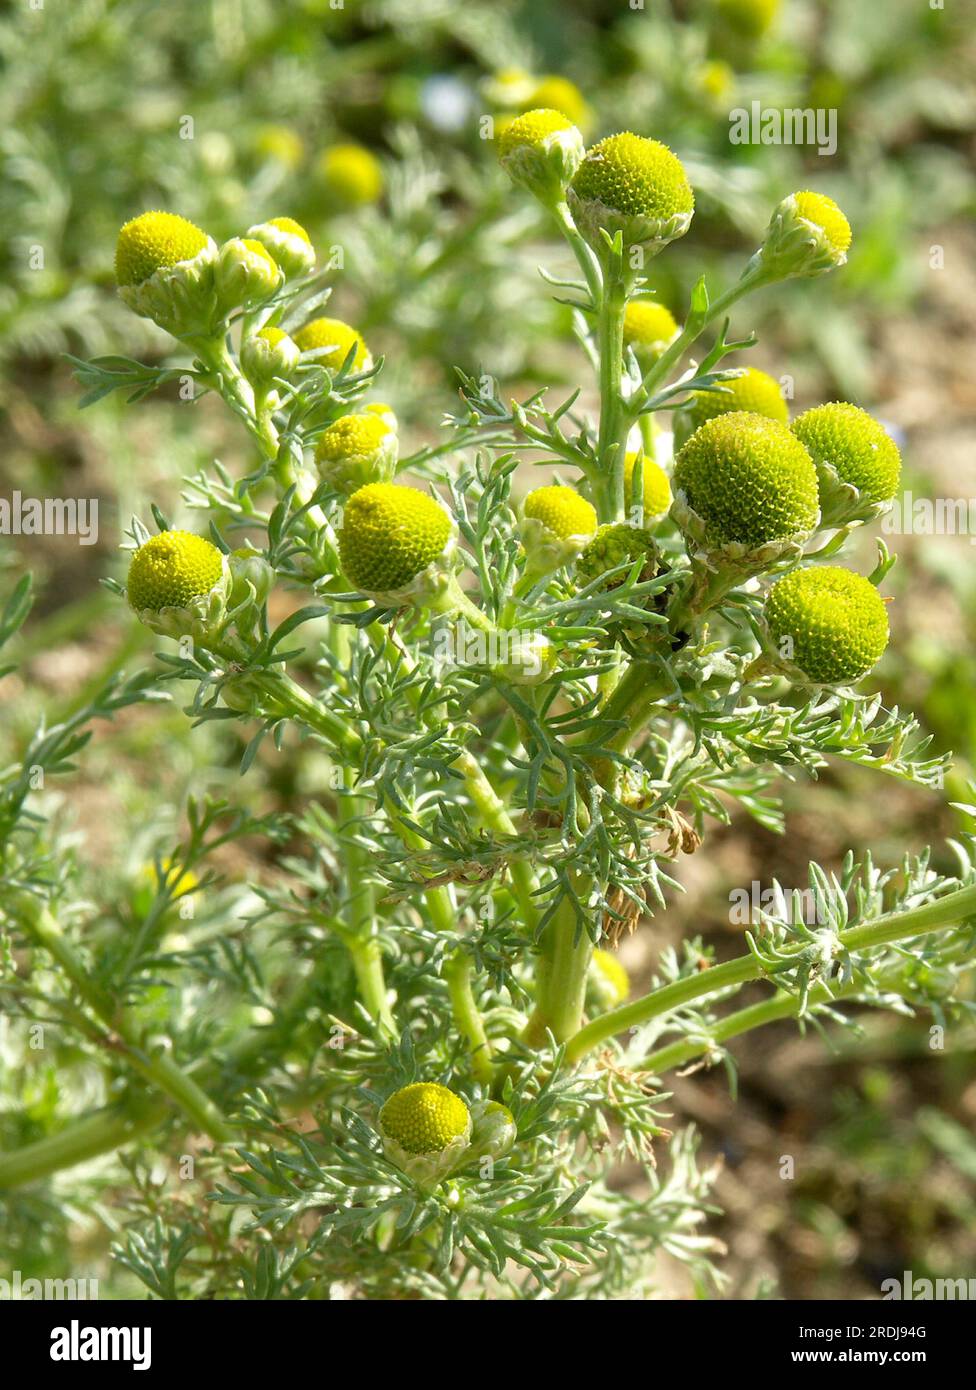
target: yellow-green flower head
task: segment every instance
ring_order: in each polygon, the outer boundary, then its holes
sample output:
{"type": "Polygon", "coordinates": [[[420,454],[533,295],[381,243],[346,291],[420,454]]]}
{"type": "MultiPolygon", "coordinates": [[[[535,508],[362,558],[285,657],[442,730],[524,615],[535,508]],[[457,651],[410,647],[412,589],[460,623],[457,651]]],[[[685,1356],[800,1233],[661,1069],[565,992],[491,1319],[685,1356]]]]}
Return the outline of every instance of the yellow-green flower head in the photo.
{"type": "Polygon", "coordinates": [[[718,0],[719,13],[724,22],[736,33],[747,39],[754,40],[762,37],[772,26],[780,7],[780,0],[718,0]]]}
{"type": "Polygon", "coordinates": [[[297,365],[300,357],[300,349],[293,339],[279,327],[268,326],[245,338],[240,349],[241,366],[245,374],[252,383],[263,387],[277,378],[287,378],[297,365]]]}
{"type": "Polygon", "coordinates": [[[355,491],[346,503],[339,538],[340,561],[347,578],[364,594],[393,601],[426,595],[441,575],[454,544],[454,525],[447,511],[431,496],[411,487],[383,482],[369,484],[355,491]]]}
{"type": "Polygon", "coordinates": [[[330,201],[340,209],[352,209],[374,203],[381,197],[384,186],[383,168],[370,150],[356,143],[339,143],[326,148],[319,158],[316,169],[317,175],[330,201]]]}
{"type": "Polygon", "coordinates": [[[390,481],[394,474],[398,449],[396,423],[391,424],[385,408],[367,410],[360,414],[350,414],[336,421],[325,429],[318,442],[315,458],[320,478],[339,492],[350,494],[369,483],[390,481]]]}
{"type": "Polygon", "coordinates": [[[838,205],[829,196],[809,191],[799,191],[784,199],[773,212],[759,255],[768,272],[778,278],[815,276],[845,264],[852,239],[850,224],[838,205]]]}
{"type": "Polygon", "coordinates": [[[729,100],[736,83],[736,73],[729,63],[719,60],[709,60],[699,66],[693,73],[693,85],[709,102],[714,108],[729,100]]]}
{"type": "Polygon", "coordinates": [[[565,187],[578,168],[584,154],[583,138],[576,126],[558,110],[539,108],[527,112],[504,124],[498,135],[499,162],[515,183],[525,187],[548,206],[562,199],[565,187]]]}
{"type": "Polygon", "coordinates": [[[271,124],[260,127],[255,136],[253,146],[257,155],[264,160],[277,163],[291,171],[296,170],[302,163],[305,151],[304,141],[294,130],[286,126],[271,124]]]}
{"type": "Polygon", "coordinates": [[[739,369],[740,375],[717,383],[722,390],[695,392],[689,410],[692,427],[696,428],[710,418],[733,411],[748,411],[785,424],[789,423],[788,407],[779,383],[768,374],[754,367],[739,369]]]}
{"type": "Polygon", "coordinates": [[[598,519],[594,506],[569,487],[552,485],[536,489],[526,496],[521,508],[520,533],[526,553],[528,570],[541,575],[563,566],[578,556],[597,529],[598,519]]]}
{"type": "Polygon", "coordinates": [[[591,958],[591,971],[597,991],[606,1007],[611,1008],[623,1003],[630,993],[630,979],[627,971],[615,953],[602,948],[595,948],[591,958]]]}
{"type": "Polygon", "coordinates": [[[633,478],[638,457],[642,459],[641,466],[643,485],[643,501],[642,506],[645,516],[652,517],[663,515],[671,507],[672,497],[670,482],[666,473],[659,465],[645,454],[639,454],[637,450],[626,453],[624,465],[625,493],[625,502],[628,512],[633,506],[633,478]]]}
{"type": "Polygon", "coordinates": [[[819,516],[816,468],[807,450],[785,425],[751,412],[731,412],[709,420],[697,430],[678,452],[673,479],[677,498],[673,514],[681,527],[706,551],[730,546],[760,547],[773,542],[791,542],[814,531],[819,516]]]}
{"type": "Polygon", "coordinates": [[[156,211],[145,213],[126,223],[120,230],[116,249],[115,268],[120,298],[138,315],[149,318],[176,336],[209,331],[215,308],[214,269],[217,257],[216,243],[198,227],[178,215],[156,211]]]}
{"type": "Polygon", "coordinates": [[[247,238],[261,243],[279,267],[286,278],[290,280],[308,274],[315,266],[315,253],[308,233],[300,223],[288,216],[278,216],[250,227],[247,232],[247,238]]]}
{"type": "Polygon", "coordinates": [[[116,283],[121,288],[141,285],[162,268],[170,268],[193,260],[214,244],[205,232],[181,216],[161,211],[145,213],[125,223],[119,232],[115,260],[116,283]]]}
{"type": "Polygon", "coordinates": [[[137,611],[187,607],[192,600],[208,594],[219,582],[223,573],[223,555],[207,538],[179,530],[169,530],[152,537],[135,551],[130,562],[127,583],[127,595],[130,605],[137,611]]]}
{"type": "Polygon", "coordinates": [[[199,633],[216,622],[223,612],[229,584],[229,572],[222,553],[207,539],[186,531],[171,530],[162,532],[146,541],[133,553],[129,566],[126,588],[128,603],[146,625],[163,634],[176,637],[199,633]]]}
{"type": "Polygon", "coordinates": [[[843,567],[826,567],[796,569],[774,584],[767,597],[764,611],[765,623],[779,663],[788,673],[817,685],[847,685],[865,675],[881,657],[888,643],[889,627],[886,606],[874,585],[862,576],[843,567]]]}
{"type": "Polygon", "coordinates": [[[659,552],[653,535],[649,530],[622,522],[602,525],[578,558],[575,571],[575,579],[579,588],[584,588],[608,573],[612,576],[600,588],[614,589],[628,578],[628,571],[617,568],[626,564],[632,566],[639,561],[642,567],[638,575],[638,582],[648,581],[657,574],[659,566],[659,552]]]}
{"type": "Polygon", "coordinates": [[[303,353],[317,352],[316,361],[333,372],[338,372],[352,349],[353,353],[350,365],[350,372],[358,372],[371,369],[372,359],[366,344],[361,335],[349,325],[338,319],[323,317],[315,319],[294,333],[294,339],[303,353]]]}
{"type": "Polygon", "coordinates": [[[641,245],[652,255],[688,230],[694,210],[694,195],[680,160],[665,144],[628,132],[609,136],[588,150],[569,188],[570,207],[581,232],[601,255],[606,248],[602,230],[613,236],[620,229],[625,247],[641,245]]]}
{"type": "Polygon", "coordinates": [[[243,306],[252,306],[270,297],[282,285],[284,277],[279,267],[264,245],[254,238],[232,238],[221,247],[216,267],[216,285],[221,306],[227,309],[243,306]]]}
{"type": "Polygon", "coordinates": [[[809,451],[817,468],[825,526],[851,519],[866,519],[894,496],[900,480],[901,462],[898,447],[882,426],[865,411],[849,403],[836,402],[809,409],[793,423],[793,432],[809,451]]]}
{"type": "Polygon", "coordinates": [[[646,366],[657,360],[678,333],[678,326],[671,312],[663,305],[651,299],[632,299],[627,303],[624,317],[623,340],[625,346],[631,348],[640,364],[646,366]]]}
{"type": "Polygon", "coordinates": [[[387,1157],[423,1186],[433,1186],[451,1170],[469,1147],[472,1130],[472,1116],[465,1102],[448,1088],[435,1083],[415,1083],[400,1089],[387,1099],[379,1113],[379,1128],[387,1157]]]}

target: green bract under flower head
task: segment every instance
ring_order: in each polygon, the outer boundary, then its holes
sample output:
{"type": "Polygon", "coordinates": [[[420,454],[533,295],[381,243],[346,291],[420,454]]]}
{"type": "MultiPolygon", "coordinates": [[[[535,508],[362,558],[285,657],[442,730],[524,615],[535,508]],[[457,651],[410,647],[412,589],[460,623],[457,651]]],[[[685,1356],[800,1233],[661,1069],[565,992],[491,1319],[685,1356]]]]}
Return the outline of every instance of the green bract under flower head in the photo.
{"type": "Polygon", "coordinates": [[[638,583],[655,577],[659,567],[659,552],[653,534],[648,530],[622,522],[602,525],[578,558],[575,573],[576,583],[582,589],[609,572],[611,576],[602,587],[612,589],[624,583],[628,572],[617,567],[640,562],[642,567],[638,575],[638,583]]]}
{"type": "Polygon", "coordinates": [[[835,402],[816,407],[799,416],[792,426],[794,433],[809,451],[817,468],[825,522],[839,524],[844,520],[865,519],[876,512],[879,506],[894,497],[900,478],[901,462],[898,447],[881,425],[866,412],[850,403],[835,402]]]}
{"type": "Polygon", "coordinates": [[[886,607],[875,586],[861,575],[841,567],[796,569],[775,584],[768,594],[765,605],[765,622],[779,662],[785,670],[814,684],[835,685],[852,683],[868,672],[880,658],[888,644],[889,628],[886,607]]]}
{"type": "Polygon", "coordinates": [[[247,230],[247,238],[259,242],[269,253],[288,280],[308,273],[315,266],[315,255],[309,235],[303,226],[294,219],[287,216],[278,216],[253,226],[247,230]]]}
{"type": "Polygon", "coordinates": [[[223,556],[216,546],[203,537],[180,530],[171,530],[153,536],[135,551],[130,562],[127,581],[127,597],[132,608],[138,612],[149,610],[155,612],[168,608],[188,608],[193,601],[209,594],[220,582],[224,573],[223,556]]]}
{"type": "Polygon", "coordinates": [[[253,305],[270,297],[283,284],[283,275],[278,265],[264,245],[255,238],[232,238],[221,247],[216,266],[216,284],[219,300],[224,309],[253,305]]]}
{"type": "Polygon", "coordinates": [[[499,161],[513,181],[527,188],[548,205],[563,197],[563,190],[578,168],[584,154],[583,138],[576,126],[560,111],[552,109],[533,109],[505,124],[498,137],[499,161]]]}
{"type": "Polygon", "coordinates": [[[612,236],[621,231],[625,248],[641,244],[652,254],[688,230],[694,209],[694,196],[681,162],[665,144],[627,132],[607,137],[588,151],[570,186],[570,205],[581,232],[602,255],[605,249],[603,230],[612,236]]]}
{"type": "Polygon", "coordinates": [[[393,476],[397,455],[397,438],[396,425],[382,407],[343,417],[326,428],[319,440],[315,456],[320,477],[338,491],[349,493],[371,482],[388,482],[393,476]]]}
{"type": "Polygon", "coordinates": [[[788,408],[778,381],[757,368],[748,367],[740,370],[742,375],[720,382],[721,390],[696,392],[689,410],[693,427],[696,428],[710,418],[733,411],[748,411],[785,424],[788,422],[788,408]]]}
{"type": "Polygon", "coordinates": [[[356,372],[369,369],[373,362],[365,342],[360,334],[349,325],[340,320],[324,317],[313,320],[292,335],[303,353],[326,349],[316,360],[334,373],[340,369],[351,349],[353,353],[349,370],[356,372]]]}
{"type": "Polygon", "coordinates": [[[635,299],[629,301],[625,310],[623,334],[624,345],[632,349],[640,364],[645,365],[656,360],[677,334],[678,326],[672,314],[664,305],[649,299],[635,299]]]}
{"type": "Polygon", "coordinates": [[[172,267],[192,260],[212,243],[206,233],[182,216],[153,210],[128,221],[119,232],[115,260],[116,281],[120,288],[141,285],[162,267],[172,267]]]}
{"type": "MultiPolygon", "coordinates": [[[[674,468],[674,485],[684,503],[701,521],[702,533],[696,538],[703,549],[720,549],[730,544],[757,547],[810,534],[819,520],[817,474],[809,453],[785,425],[751,412],[732,412],[716,417],[702,425],[680,449],[674,468]]],[[[688,516],[678,516],[680,523],[688,530],[688,516]]]]}
{"type": "Polygon", "coordinates": [[[287,377],[298,363],[300,350],[294,340],[279,327],[267,326],[242,341],[240,352],[241,365],[247,378],[257,385],[266,385],[278,377],[287,377]]]}
{"type": "MultiPolygon", "coordinates": [[[[645,454],[640,454],[643,488],[643,500],[642,505],[645,515],[651,517],[660,516],[671,507],[672,497],[670,482],[666,473],[659,465],[645,454]]],[[[633,505],[633,477],[639,455],[637,450],[626,454],[624,463],[625,497],[626,509],[630,510],[633,505]]]]}
{"type": "Polygon", "coordinates": [[[316,170],[319,179],[331,201],[341,209],[351,209],[376,202],[383,192],[384,182],[383,172],[378,160],[368,149],[355,143],[334,144],[324,150],[319,159],[316,170]]]}
{"type": "Polygon", "coordinates": [[[362,593],[385,596],[404,595],[409,586],[445,558],[453,539],[453,524],[447,512],[433,497],[416,489],[390,483],[371,483],[355,491],[346,504],[338,541],[343,571],[362,593]]]}

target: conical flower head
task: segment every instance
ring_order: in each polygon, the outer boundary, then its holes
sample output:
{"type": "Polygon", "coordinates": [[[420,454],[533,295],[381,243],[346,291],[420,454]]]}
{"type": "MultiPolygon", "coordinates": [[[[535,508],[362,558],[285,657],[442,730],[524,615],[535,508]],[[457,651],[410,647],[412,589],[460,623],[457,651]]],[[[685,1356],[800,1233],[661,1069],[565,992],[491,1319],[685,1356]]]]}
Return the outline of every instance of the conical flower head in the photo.
{"type": "Polygon", "coordinates": [[[776,663],[795,678],[819,685],[846,685],[861,678],[878,662],[888,644],[889,628],[886,606],[874,585],[863,576],[841,567],[797,568],[773,585],[765,601],[764,616],[776,663]]]}
{"type": "Polygon", "coordinates": [[[498,137],[499,162],[515,183],[525,187],[547,205],[553,205],[562,198],[566,186],[577,170],[584,155],[583,138],[576,126],[559,110],[542,108],[529,111],[506,124],[498,137]]]}
{"type": "Polygon", "coordinates": [[[819,518],[817,474],[809,453],[785,425],[750,412],[731,412],[709,420],[694,433],[677,454],[673,480],[677,498],[672,514],[698,552],[723,552],[740,561],[749,551],[762,552],[762,558],[775,559],[781,546],[795,546],[815,529],[819,518]]]}
{"type": "Polygon", "coordinates": [[[454,543],[454,525],[447,511],[432,496],[413,488],[391,483],[371,483],[355,491],[346,503],[339,538],[340,557],[345,575],[363,593],[395,603],[428,596],[440,589],[449,572],[448,560],[454,543]]]}
{"type": "Polygon", "coordinates": [[[578,559],[575,572],[576,583],[582,589],[607,574],[611,575],[601,587],[616,588],[628,578],[628,571],[619,567],[640,562],[641,568],[638,574],[638,582],[649,580],[657,574],[659,566],[659,551],[652,532],[623,522],[606,524],[600,527],[578,559]]]}
{"type": "Polygon", "coordinates": [[[695,392],[689,411],[693,428],[697,428],[708,419],[733,411],[748,411],[776,421],[784,425],[788,423],[788,407],[779,383],[770,375],[754,367],[740,368],[738,376],[716,383],[721,389],[695,392]]]}
{"type": "Polygon", "coordinates": [[[213,627],[223,617],[229,585],[229,570],[221,551],[204,537],[180,530],[168,530],[151,537],[134,552],[130,560],[126,588],[128,602],[144,623],[155,631],[168,636],[199,635],[213,627]]]}
{"type": "Polygon", "coordinates": [[[160,211],[143,213],[123,225],[118,236],[115,260],[116,281],[120,288],[141,285],[158,270],[190,261],[212,244],[206,233],[182,216],[160,211]]]}
{"type": "Polygon", "coordinates": [[[372,365],[372,359],[366,344],[361,335],[351,326],[340,320],[327,317],[320,317],[303,326],[292,335],[303,353],[317,352],[316,361],[333,372],[338,372],[351,350],[350,372],[358,372],[369,369],[372,365]]]}
{"type": "Polygon", "coordinates": [[[351,493],[371,482],[388,482],[392,479],[397,457],[397,426],[381,411],[367,410],[362,413],[346,415],[328,426],[320,437],[316,450],[316,464],[321,479],[340,492],[351,493]]]}
{"type": "Polygon", "coordinates": [[[433,1186],[456,1166],[469,1146],[472,1130],[472,1116],[465,1102],[447,1087],[434,1083],[415,1083],[400,1089],[387,1099],[379,1113],[379,1128],[387,1157],[422,1186],[433,1186]]]}
{"type": "Polygon", "coordinates": [[[655,517],[663,515],[671,507],[672,497],[670,482],[666,473],[656,462],[645,454],[630,450],[625,456],[624,467],[625,493],[625,504],[629,513],[634,506],[633,479],[639,457],[641,462],[643,500],[641,506],[646,517],[655,517]]]}
{"type": "Polygon", "coordinates": [[[151,319],[176,337],[211,331],[216,305],[214,278],[217,249],[211,238],[194,224],[175,214],[153,210],[128,221],[120,230],[116,247],[115,266],[119,295],[134,313],[151,319]]]}
{"type": "Polygon", "coordinates": [[[545,574],[570,562],[579,554],[596,531],[598,522],[596,511],[591,504],[570,487],[551,485],[535,489],[526,496],[521,508],[520,534],[526,553],[528,569],[539,574],[545,574]]]}
{"type": "Polygon", "coordinates": [[[882,426],[865,411],[849,403],[835,402],[812,408],[797,418],[793,425],[793,432],[809,451],[817,468],[824,525],[839,525],[847,521],[869,519],[894,497],[900,480],[901,462],[898,447],[882,426]]]}
{"type": "Polygon", "coordinates": [[[293,279],[309,273],[315,265],[315,255],[308,232],[299,222],[287,216],[277,216],[249,228],[246,234],[247,238],[259,242],[269,253],[287,279],[293,279]]]}
{"type": "Polygon", "coordinates": [[[639,245],[652,255],[688,230],[694,210],[694,195],[680,160],[665,144],[628,132],[608,136],[588,151],[568,190],[570,206],[581,233],[602,256],[606,249],[604,231],[612,238],[619,230],[622,234],[624,250],[639,245]]]}
{"type": "Polygon", "coordinates": [[[631,299],[626,306],[624,320],[623,339],[624,345],[632,349],[639,364],[645,367],[656,361],[678,333],[678,326],[672,314],[664,305],[649,299],[631,299]]]}
{"type": "Polygon", "coordinates": [[[852,232],[847,218],[835,202],[826,195],[805,190],[792,194],[781,202],[773,212],[762,247],[757,254],[764,266],[770,279],[784,279],[792,276],[807,277],[818,275],[845,264],[852,241],[852,232]]]}

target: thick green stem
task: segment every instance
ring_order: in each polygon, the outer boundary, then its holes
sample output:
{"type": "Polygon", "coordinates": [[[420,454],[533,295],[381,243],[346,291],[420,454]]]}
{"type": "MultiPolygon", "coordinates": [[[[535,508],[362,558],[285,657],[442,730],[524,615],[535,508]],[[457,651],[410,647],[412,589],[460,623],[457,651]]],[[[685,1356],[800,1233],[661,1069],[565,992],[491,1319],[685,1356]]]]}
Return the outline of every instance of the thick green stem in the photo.
{"type": "MultiPolygon", "coordinates": [[[[581,1022],[584,1006],[587,974],[594,946],[585,930],[580,930],[572,900],[565,896],[542,936],[536,979],[536,1007],[526,1029],[525,1040],[535,1047],[544,1043],[547,1030],[552,1032],[558,1042],[564,1042],[576,1034],[581,1022]]],[[[577,896],[590,885],[581,881],[573,885],[577,896]]]]}
{"type": "MultiPolygon", "coordinates": [[[[576,1063],[591,1050],[619,1033],[644,1024],[696,1000],[768,975],[766,968],[752,953],[662,987],[591,1022],[573,1037],[567,1050],[567,1061],[576,1063]]],[[[838,933],[838,948],[846,952],[854,952],[913,938],[955,924],[976,912],[976,885],[965,887],[921,907],[893,913],[838,933]]],[[[807,947],[799,945],[784,954],[799,961],[807,947]]]]}
{"type": "Polygon", "coordinates": [[[448,987],[455,1021],[461,1033],[468,1042],[473,1075],[485,1086],[490,1086],[493,1075],[491,1046],[472,990],[472,960],[465,952],[459,952],[446,963],[444,972],[448,987]]]}
{"type": "Polygon", "coordinates": [[[169,1104],[160,1101],[138,1104],[134,1098],[126,1103],[104,1109],[73,1123],[56,1133],[16,1150],[0,1155],[0,1191],[41,1180],[54,1173],[118,1149],[160,1125],[169,1113],[169,1104]]]}

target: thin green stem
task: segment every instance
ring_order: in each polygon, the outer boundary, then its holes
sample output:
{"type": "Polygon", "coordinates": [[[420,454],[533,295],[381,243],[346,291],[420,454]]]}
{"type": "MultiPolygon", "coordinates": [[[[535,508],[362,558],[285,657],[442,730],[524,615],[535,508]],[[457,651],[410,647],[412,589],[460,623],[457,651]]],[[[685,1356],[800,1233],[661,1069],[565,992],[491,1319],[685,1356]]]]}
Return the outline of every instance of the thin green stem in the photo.
{"type": "MultiPolygon", "coordinates": [[[[571,1063],[578,1061],[596,1046],[619,1033],[644,1024],[694,1001],[766,976],[768,970],[750,953],[731,961],[659,988],[637,1000],[600,1017],[584,1027],[573,1037],[567,1050],[567,1060],[571,1063]]],[[[921,907],[893,913],[838,933],[838,948],[846,952],[854,952],[913,938],[955,924],[976,912],[976,885],[965,887],[921,907]]],[[[784,952],[785,957],[799,960],[807,948],[801,945],[784,952]]]]}

